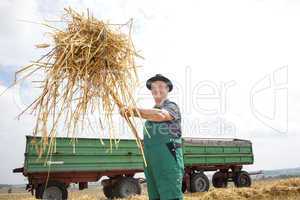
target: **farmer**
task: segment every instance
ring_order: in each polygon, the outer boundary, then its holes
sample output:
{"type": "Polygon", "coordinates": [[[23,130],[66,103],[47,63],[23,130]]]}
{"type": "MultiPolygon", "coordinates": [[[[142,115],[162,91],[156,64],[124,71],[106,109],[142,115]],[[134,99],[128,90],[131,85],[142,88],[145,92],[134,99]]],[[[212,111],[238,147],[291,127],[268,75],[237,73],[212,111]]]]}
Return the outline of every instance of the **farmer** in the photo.
{"type": "Polygon", "coordinates": [[[135,108],[126,108],[120,111],[123,116],[127,115],[129,117],[133,115],[138,116],[138,112],[142,118],[146,119],[144,131],[144,150],[147,167],[144,166],[144,172],[146,177],[148,194],[150,200],[183,200],[182,187],[182,183],[184,168],[181,144],[181,116],[179,108],[176,103],[173,102],[168,99],[168,93],[172,91],[173,87],[172,82],[167,78],[158,73],[157,75],[146,81],[146,86],[151,92],[155,102],[155,106],[151,109],[135,108]],[[129,110],[135,110],[133,112],[129,110]]]}

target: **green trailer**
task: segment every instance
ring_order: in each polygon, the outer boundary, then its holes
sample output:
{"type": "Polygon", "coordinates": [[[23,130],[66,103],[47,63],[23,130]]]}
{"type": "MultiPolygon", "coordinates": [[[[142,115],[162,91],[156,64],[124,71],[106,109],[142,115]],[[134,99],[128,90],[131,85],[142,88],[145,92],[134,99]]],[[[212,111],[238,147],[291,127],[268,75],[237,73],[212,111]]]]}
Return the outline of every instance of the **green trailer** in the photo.
{"type": "MultiPolygon", "coordinates": [[[[102,177],[103,192],[109,198],[117,197],[119,198],[126,197],[133,194],[141,194],[141,189],[140,184],[144,179],[135,178],[135,174],[143,171],[143,161],[142,156],[133,139],[121,139],[116,146],[114,143],[111,150],[110,140],[106,139],[92,138],[77,138],[75,143],[71,138],[56,138],[56,144],[51,155],[43,154],[39,159],[38,149],[36,144],[42,139],[38,137],[26,136],[25,162],[23,167],[14,169],[13,172],[17,173],[21,173],[28,178],[27,189],[38,199],[67,199],[68,193],[67,187],[72,183],[78,183],[80,191],[88,187],[88,182],[94,182],[99,181],[102,177]]],[[[209,180],[204,172],[209,171],[216,171],[212,177],[212,185],[218,188],[227,187],[228,181],[233,181],[237,187],[248,187],[252,184],[250,176],[247,172],[242,170],[243,165],[253,164],[254,160],[251,141],[246,140],[218,138],[220,139],[200,138],[183,138],[183,149],[185,169],[185,174],[182,183],[182,190],[190,192],[203,192],[208,190],[210,185],[209,180]]]]}

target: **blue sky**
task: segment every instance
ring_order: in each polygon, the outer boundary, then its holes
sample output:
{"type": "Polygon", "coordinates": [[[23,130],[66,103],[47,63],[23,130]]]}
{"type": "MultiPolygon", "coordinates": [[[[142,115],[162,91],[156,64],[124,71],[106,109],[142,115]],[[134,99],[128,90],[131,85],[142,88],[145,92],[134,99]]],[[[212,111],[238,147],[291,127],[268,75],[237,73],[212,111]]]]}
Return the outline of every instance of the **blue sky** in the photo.
{"type": "MultiPolygon", "coordinates": [[[[2,0],[0,6],[0,92],[6,89],[13,79],[16,70],[42,55],[42,51],[35,49],[34,44],[48,42],[49,38],[44,34],[48,29],[32,23],[27,23],[21,20],[40,22],[46,19],[55,20],[62,14],[64,7],[70,6],[82,12],[89,8],[97,18],[116,23],[122,23],[134,18],[134,31],[133,38],[136,47],[146,59],[138,62],[143,66],[139,71],[141,83],[136,95],[139,106],[152,107],[153,102],[144,84],[147,78],[158,73],[166,75],[174,82],[175,88],[170,97],[180,105],[184,119],[184,137],[235,137],[253,140],[255,155],[255,164],[249,170],[284,168],[300,166],[299,153],[300,137],[299,133],[300,93],[299,83],[300,49],[300,2],[291,0],[251,0],[175,1],[168,0],[164,1],[128,0],[113,1],[91,0],[83,1],[75,0],[59,1],[17,0],[2,0]],[[277,158],[285,158],[284,162],[277,158]]],[[[6,114],[0,116],[0,158],[8,160],[6,164],[0,166],[0,180],[4,183],[19,183],[25,181],[21,175],[12,175],[11,168],[22,166],[25,141],[24,135],[31,133],[35,118],[27,113],[18,121],[15,116],[40,93],[29,80],[19,87],[14,87],[0,97],[0,112],[6,114]],[[15,159],[7,159],[6,149],[11,149],[12,144],[16,147],[8,154],[15,159]]],[[[121,137],[133,137],[127,130],[121,130],[121,137]]],[[[116,116],[116,123],[122,125],[122,121],[116,116]]],[[[34,78],[41,79],[42,75],[38,74],[34,78]]]]}
{"type": "Polygon", "coordinates": [[[13,83],[14,79],[14,70],[8,70],[13,67],[9,66],[6,66],[4,69],[4,67],[0,67],[0,81],[2,85],[7,86],[8,86],[13,83]]]}

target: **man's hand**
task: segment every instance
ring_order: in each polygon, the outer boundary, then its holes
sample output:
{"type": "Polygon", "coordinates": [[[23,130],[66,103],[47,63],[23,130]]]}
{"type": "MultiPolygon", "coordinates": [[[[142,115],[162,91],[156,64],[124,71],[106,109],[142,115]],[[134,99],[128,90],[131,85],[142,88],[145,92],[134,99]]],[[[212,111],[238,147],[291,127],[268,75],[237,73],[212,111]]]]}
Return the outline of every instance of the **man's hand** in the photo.
{"type": "Polygon", "coordinates": [[[121,116],[122,116],[126,118],[127,116],[127,118],[135,116],[136,117],[138,117],[139,116],[138,111],[139,113],[138,108],[128,107],[124,107],[120,109],[120,112],[121,116]]]}
{"type": "Polygon", "coordinates": [[[128,107],[124,107],[119,110],[121,111],[119,111],[121,116],[125,118],[128,118],[132,116],[132,114],[129,109],[128,107]]]}

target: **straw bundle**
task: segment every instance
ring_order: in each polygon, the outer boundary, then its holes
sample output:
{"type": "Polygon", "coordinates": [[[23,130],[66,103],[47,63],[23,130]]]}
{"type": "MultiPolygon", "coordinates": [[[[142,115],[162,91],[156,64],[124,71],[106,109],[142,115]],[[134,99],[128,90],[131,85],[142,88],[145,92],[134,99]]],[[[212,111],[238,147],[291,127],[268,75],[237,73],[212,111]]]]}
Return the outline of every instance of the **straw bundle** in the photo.
{"type": "MultiPolygon", "coordinates": [[[[45,55],[35,62],[21,69],[18,73],[31,69],[31,72],[22,78],[26,78],[34,72],[38,70],[44,70],[45,74],[45,78],[42,86],[43,90],[41,94],[25,111],[30,108],[36,113],[37,119],[34,134],[43,136],[43,146],[52,145],[57,134],[58,124],[64,120],[64,127],[67,134],[76,137],[76,133],[82,130],[87,122],[91,125],[89,115],[97,113],[98,123],[97,127],[101,127],[105,123],[111,129],[113,127],[112,114],[116,106],[121,110],[125,105],[129,107],[135,107],[135,102],[132,94],[137,82],[136,66],[134,60],[138,55],[135,50],[130,36],[131,23],[121,24],[107,24],[94,18],[88,12],[86,17],[84,14],[79,14],[70,8],[67,8],[63,17],[63,21],[67,23],[67,28],[63,30],[44,24],[52,30],[51,35],[53,39],[54,47],[45,55]],[[129,27],[129,34],[124,34],[121,30],[122,27],[129,27]],[[52,138],[51,139],[49,144],[48,137],[52,138]]],[[[136,130],[136,123],[126,116],[126,120],[136,139],[139,147],[141,147],[141,143],[136,130]]],[[[50,44],[38,44],[36,48],[49,48],[50,44]]]]}

